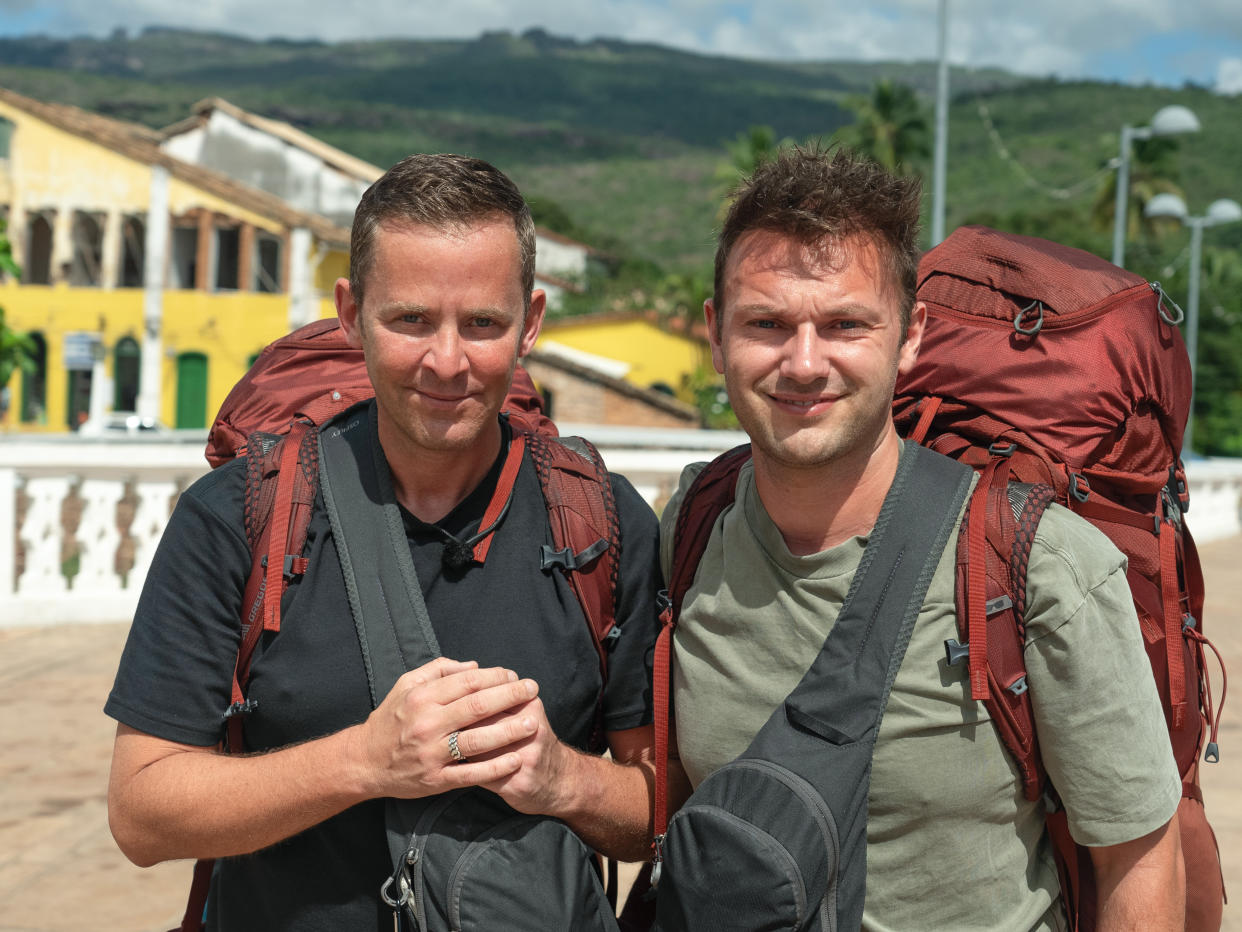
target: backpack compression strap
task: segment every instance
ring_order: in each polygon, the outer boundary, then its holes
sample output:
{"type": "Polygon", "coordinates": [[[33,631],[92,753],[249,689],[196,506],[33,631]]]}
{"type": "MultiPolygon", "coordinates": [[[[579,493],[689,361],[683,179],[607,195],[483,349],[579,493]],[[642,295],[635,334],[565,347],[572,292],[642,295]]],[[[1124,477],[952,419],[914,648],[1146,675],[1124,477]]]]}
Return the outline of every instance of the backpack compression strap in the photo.
{"type": "Polygon", "coordinates": [[[1026,573],[1035,532],[1041,517],[1056,493],[1047,485],[1030,486],[1010,483],[1007,459],[995,456],[981,475],[966,510],[956,552],[956,599],[959,632],[966,642],[946,641],[946,657],[951,667],[967,657],[973,698],[983,700],[1002,740],[1019,767],[1026,799],[1039,800],[1044,788],[1044,775],[1038,749],[1023,657],[1025,641],[1026,573]],[[977,675],[983,684],[983,696],[975,694],[977,675]]]}
{"type": "MultiPolygon", "coordinates": [[[[543,545],[540,568],[545,571],[562,570],[583,611],[597,651],[603,684],[608,682],[608,656],[622,631],[616,625],[616,597],[621,542],[618,516],[609,475],[596,448],[585,439],[552,437],[539,433],[515,433],[515,437],[524,437],[538,476],[548,513],[554,546],[543,545]]],[[[605,747],[602,689],[597,701],[590,745],[597,752],[605,747]]]]}
{"type": "MultiPolygon", "coordinates": [[[[669,751],[669,692],[671,684],[671,639],[685,598],[718,517],[734,500],[738,473],[751,456],[751,446],[745,444],[723,454],[707,464],[691,484],[680,504],[674,531],[673,560],[660,618],[661,624],[653,660],[653,693],[656,765],[654,835],[657,839],[666,833],[668,818],[667,788],[669,751]]],[[[655,856],[658,862],[659,853],[656,847],[655,856]]]]}

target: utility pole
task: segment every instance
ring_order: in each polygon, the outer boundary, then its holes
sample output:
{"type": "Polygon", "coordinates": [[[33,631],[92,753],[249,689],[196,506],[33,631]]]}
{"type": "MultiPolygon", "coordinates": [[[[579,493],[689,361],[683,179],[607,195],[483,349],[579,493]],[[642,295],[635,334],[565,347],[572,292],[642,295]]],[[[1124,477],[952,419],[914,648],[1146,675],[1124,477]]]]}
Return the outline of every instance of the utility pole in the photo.
{"type": "Polygon", "coordinates": [[[941,243],[945,236],[945,182],[947,158],[947,143],[948,129],[947,120],[949,73],[947,55],[947,36],[948,0],[938,0],[938,68],[933,183],[931,246],[941,243]]]}

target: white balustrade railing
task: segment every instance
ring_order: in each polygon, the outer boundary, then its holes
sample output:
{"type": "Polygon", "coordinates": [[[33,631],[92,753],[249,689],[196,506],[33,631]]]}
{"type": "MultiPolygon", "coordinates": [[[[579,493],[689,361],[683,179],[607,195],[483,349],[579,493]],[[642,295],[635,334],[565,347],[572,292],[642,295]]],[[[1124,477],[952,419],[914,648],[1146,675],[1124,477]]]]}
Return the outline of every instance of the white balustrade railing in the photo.
{"type": "MultiPolygon", "coordinates": [[[[188,431],[173,438],[94,441],[68,437],[0,436],[0,627],[69,622],[122,621],[132,616],[143,582],[176,495],[208,468],[202,454],[205,434],[188,431]]],[[[707,459],[746,439],[736,432],[605,428],[582,425],[562,425],[563,433],[579,433],[595,442],[614,471],[625,474],[647,501],[660,508],[674,489],[683,466],[691,462],[707,459]]],[[[1205,460],[1188,464],[1192,507],[1187,522],[1199,542],[1242,534],[1242,460],[1205,460]]]]}

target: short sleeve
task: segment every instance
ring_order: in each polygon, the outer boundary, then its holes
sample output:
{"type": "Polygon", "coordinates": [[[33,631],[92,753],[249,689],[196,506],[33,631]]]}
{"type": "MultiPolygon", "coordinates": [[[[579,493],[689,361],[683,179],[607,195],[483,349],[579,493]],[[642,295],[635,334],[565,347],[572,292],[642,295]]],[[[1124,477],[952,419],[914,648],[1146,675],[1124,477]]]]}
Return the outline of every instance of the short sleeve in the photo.
{"type": "Polygon", "coordinates": [[[234,461],[204,476],[181,495],[159,544],[143,588],[105,713],[126,725],[159,738],[199,746],[214,746],[222,737],[223,715],[231,699],[231,681],[238,651],[242,595],[250,564],[249,547],[242,528],[242,502],[245,478],[244,461],[234,461]]]}
{"type": "Polygon", "coordinates": [[[1056,504],[1044,515],[1034,542],[1028,572],[1028,605],[1025,659],[1041,755],[1050,778],[1066,809],[1070,831],[1076,841],[1087,846],[1108,846],[1134,840],[1159,828],[1174,815],[1182,791],[1159,699],[1126,578],[1126,559],[1098,529],[1056,504]]]}

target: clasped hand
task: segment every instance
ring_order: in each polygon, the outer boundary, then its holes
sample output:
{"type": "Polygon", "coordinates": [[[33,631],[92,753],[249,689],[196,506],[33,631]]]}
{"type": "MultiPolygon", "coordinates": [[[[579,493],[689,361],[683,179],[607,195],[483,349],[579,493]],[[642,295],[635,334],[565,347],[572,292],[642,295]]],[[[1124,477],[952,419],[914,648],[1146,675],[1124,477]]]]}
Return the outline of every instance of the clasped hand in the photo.
{"type": "Polygon", "coordinates": [[[477,784],[497,793],[520,812],[554,814],[563,790],[561,779],[574,752],[557,740],[549,724],[535,682],[504,668],[479,668],[477,663],[439,658],[403,675],[380,705],[360,727],[363,759],[376,797],[417,798],[477,784]],[[450,738],[455,733],[460,763],[450,755],[450,738]]]}

